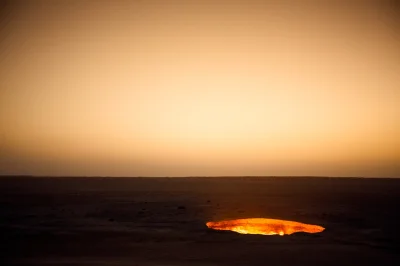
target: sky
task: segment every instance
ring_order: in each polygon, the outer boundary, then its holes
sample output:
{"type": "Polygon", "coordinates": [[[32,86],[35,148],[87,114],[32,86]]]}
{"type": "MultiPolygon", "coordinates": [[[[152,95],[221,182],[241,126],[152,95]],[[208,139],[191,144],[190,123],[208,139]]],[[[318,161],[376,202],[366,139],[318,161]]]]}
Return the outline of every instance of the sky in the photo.
{"type": "Polygon", "coordinates": [[[330,176],[400,177],[400,5],[395,1],[284,1],[187,0],[175,1],[3,1],[1,5],[0,56],[0,175],[101,176],[330,176]]]}

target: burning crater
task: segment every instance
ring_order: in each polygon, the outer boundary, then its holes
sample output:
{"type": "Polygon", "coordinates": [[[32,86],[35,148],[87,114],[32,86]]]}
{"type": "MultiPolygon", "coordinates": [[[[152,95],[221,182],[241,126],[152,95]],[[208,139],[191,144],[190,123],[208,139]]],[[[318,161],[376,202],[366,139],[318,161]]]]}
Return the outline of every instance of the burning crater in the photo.
{"type": "Polygon", "coordinates": [[[298,232],[313,233],[317,233],[322,232],[326,228],[316,225],[306,224],[298,222],[274,219],[256,218],[250,218],[248,219],[226,220],[223,221],[209,222],[206,223],[207,227],[216,230],[227,230],[232,231],[243,234],[249,234],[272,235],[289,235],[298,232]]]}

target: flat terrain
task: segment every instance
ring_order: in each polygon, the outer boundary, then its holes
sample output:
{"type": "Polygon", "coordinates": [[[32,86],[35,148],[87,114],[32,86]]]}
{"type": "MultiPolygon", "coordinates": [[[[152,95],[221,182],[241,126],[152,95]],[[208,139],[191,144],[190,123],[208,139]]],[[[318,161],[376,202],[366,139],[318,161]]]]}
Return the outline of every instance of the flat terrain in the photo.
{"type": "Polygon", "coordinates": [[[161,265],[165,266],[180,265],[331,265],[400,265],[400,179],[310,178],[252,178],[55,178],[1,177],[0,182],[0,232],[1,238],[0,265],[161,265]],[[315,235],[295,234],[288,236],[271,236],[243,235],[232,232],[212,231],[205,226],[206,221],[253,217],[276,218],[320,225],[327,229],[323,232],[315,235]]]}

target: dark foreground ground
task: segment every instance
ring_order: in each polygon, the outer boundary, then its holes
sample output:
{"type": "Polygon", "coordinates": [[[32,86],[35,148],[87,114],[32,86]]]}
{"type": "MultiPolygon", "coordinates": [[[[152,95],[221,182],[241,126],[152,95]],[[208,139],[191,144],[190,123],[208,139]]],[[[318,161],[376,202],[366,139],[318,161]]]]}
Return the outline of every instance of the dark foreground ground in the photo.
{"type": "Polygon", "coordinates": [[[282,178],[148,178],[28,178],[2,177],[0,181],[0,265],[161,265],[165,266],[182,265],[332,265],[400,265],[400,217],[399,213],[400,195],[400,179],[282,178]],[[206,228],[205,223],[211,220],[246,218],[252,217],[278,218],[321,225],[327,228],[323,233],[313,235],[299,234],[288,236],[262,236],[213,231],[206,228]]]}

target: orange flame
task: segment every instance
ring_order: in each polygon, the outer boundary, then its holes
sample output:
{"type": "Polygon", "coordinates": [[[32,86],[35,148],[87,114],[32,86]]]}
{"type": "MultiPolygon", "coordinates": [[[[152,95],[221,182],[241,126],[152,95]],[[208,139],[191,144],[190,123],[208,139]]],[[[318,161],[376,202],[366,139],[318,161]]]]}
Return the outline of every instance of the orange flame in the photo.
{"type": "Polygon", "coordinates": [[[250,218],[248,219],[226,220],[225,221],[209,222],[206,223],[207,227],[216,230],[227,230],[232,231],[243,234],[249,234],[272,235],[289,235],[297,232],[316,233],[322,232],[326,228],[316,225],[306,224],[293,221],[280,220],[276,219],[254,218],[250,218]]]}

